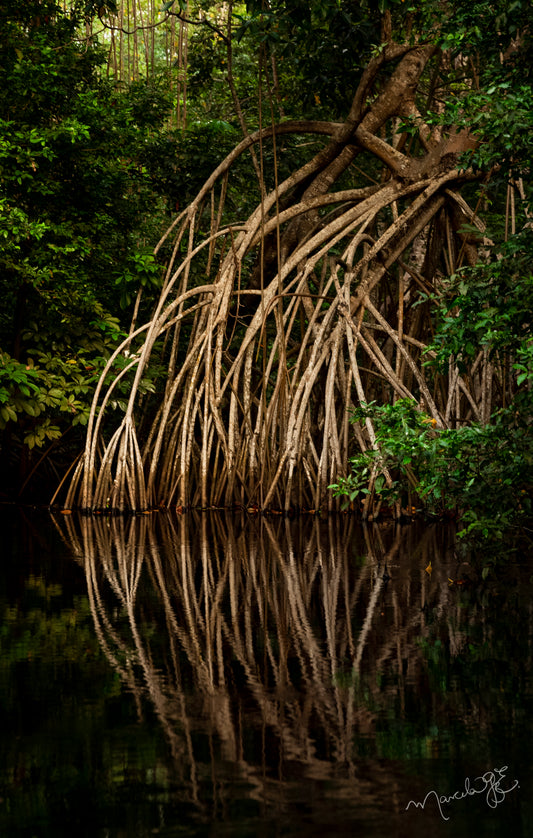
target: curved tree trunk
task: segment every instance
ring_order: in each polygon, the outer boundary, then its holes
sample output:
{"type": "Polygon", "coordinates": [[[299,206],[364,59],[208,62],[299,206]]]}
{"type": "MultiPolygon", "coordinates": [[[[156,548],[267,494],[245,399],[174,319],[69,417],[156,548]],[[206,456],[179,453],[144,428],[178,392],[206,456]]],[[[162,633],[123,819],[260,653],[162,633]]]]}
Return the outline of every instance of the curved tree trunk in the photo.
{"type": "Polygon", "coordinates": [[[132,352],[129,372],[133,377],[127,412],[110,438],[102,432],[109,427],[106,409],[116,384],[103,385],[114,367],[112,358],[97,394],[89,427],[85,457],[71,485],[66,505],[134,511],[157,505],[200,506],[239,505],[286,509],[323,507],[328,485],[344,474],[355,443],[362,449],[375,445],[371,422],[355,441],[347,429],[347,410],[357,402],[412,397],[442,428],[489,413],[492,369],[483,357],[467,379],[451,368],[449,377],[426,379],[423,353],[431,325],[433,301],[442,273],[456,270],[462,258],[476,259],[475,241],[467,241],[457,232],[465,222],[484,228],[458,190],[478,177],[458,160],[474,143],[467,132],[442,135],[442,128],[427,126],[415,106],[420,82],[435,47],[388,44],[367,66],[345,123],[283,122],[246,137],[220,165],[191,204],[174,222],[158,247],[171,246],[173,252],[161,297],[150,322],[127,338],[118,353],[132,352]],[[233,225],[227,219],[224,203],[232,165],[252,145],[258,147],[287,133],[330,137],[315,156],[269,192],[260,184],[257,206],[245,222],[233,225]],[[168,359],[168,379],[155,407],[141,395],[143,374],[165,335],[174,346],[168,359]],[[404,137],[394,132],[402,119],[418,128],[409,154],[404,137]],[[196,263],[209,273],[206,284],[195,287],[196,263]],[[202,239],[196,232],[207,220],[211,233],[202,239]]]}

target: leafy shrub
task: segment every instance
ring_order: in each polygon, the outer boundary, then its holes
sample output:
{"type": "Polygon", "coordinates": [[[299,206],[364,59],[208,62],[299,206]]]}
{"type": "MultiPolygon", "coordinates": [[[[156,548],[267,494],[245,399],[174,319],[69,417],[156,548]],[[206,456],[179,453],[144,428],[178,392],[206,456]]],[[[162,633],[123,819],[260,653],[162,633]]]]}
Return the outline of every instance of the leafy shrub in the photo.
{"type": "Polygon", "coordinates": [[[345,507],[372,491],[386,502],[402,501],[409,492],[413,492],[420,507],[433,514],[458,513],[464,526],[462,533],[500,539],[510,530],[517,531],[528,525],[532,518],[533,468],[533,443],[528,420],[514,408],[499,411],[488,425],[474,424],[456,429],[438,429],[431,418],[422,412],[413,400],[403,399],[392,405],[362,405],[353,412],[352,421],[362,423],[369,417],[375,427],[377,448],[351,458],[352,473],[331,487],[335,496],[346,498],[345,507]],[[393,476],[392,482],[386,480],[386,470],[393,476]]]}

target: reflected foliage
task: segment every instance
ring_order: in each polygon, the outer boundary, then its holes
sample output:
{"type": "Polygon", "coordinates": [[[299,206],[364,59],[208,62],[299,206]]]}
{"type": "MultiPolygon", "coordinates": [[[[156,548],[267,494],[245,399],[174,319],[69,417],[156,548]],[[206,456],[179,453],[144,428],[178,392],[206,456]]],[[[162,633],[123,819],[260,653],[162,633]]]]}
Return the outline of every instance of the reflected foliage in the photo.
{"type": "Polygon", "coordinates": [[[514,834],[525,836],[533,783],[528,748],[533,691],[530,569],[508,564],[502,578],[482,581],[467,557],[459,554],[450,529],[384,526],[357,528],[349,517],[300,520],[192,515],[129,518],[62,518],[56,526],[78,562],[65,558],[44,561],[35,546],[29,549],[19,572],[11,571],[1,592],[2,632],[0,697],[9,732],[1,741],[1,834],[50,836],[85,835],[214,834],[300,834],[298,824],[306,823],[312,835],[360,830],[369,837],[408,828],[410,835],[420,838],[436,823],[434,813],[404,812],[406,803],[436,786],[446,792],[460,787],[465,778],[504,764],[520,779],[520,792],[493,811],[483,801],[454,807],[454,835],[467,838],[476,819],[486,835],[512,821],[514,834]]]}
{"type": "MultiPolygon", "coordinates": [[[[473,750],[481,763],[502,760],[502,743],[511,750],[531,701],[532,632],[519,630],[512,614],[531,612],[520,586],[525,579],[518,566],[506,571],[505,585],[481,581],[472,565],[456,551],[452,535],[435,529],[376,527],[358,531],[349,519],[309,522],[307,526],[285,520],[245,519],[236,527],[225,517],[159,517],[157,537],[147,520],[82,519],[78,531],[70,518],[69,537],[83,560],[97,633],[112,667],[139,701],[151,704],[164,731],[175,765],[191,801],[205,793],[201,781],[206,761],[223,789],[223,765],[234,764],[243,783],[259,786],[270,807],[288,804],[273,778],[289,779],[297,768],[301,777],[331,779],[347,768],[357,773],[358,760],[457,760],[468,763],[473,750]],[[110,590],[116,599],[114,611],[102,607],[110,590]],[[515,716],[510,726],[506,718],[512,698],[515,716]],[[506,661],[511,648],[514,664],[506,661]]],[[[378,795],[379,771],[373,762],[366,791],[356,783],[351,791],[363,805],[378,795]]]]}

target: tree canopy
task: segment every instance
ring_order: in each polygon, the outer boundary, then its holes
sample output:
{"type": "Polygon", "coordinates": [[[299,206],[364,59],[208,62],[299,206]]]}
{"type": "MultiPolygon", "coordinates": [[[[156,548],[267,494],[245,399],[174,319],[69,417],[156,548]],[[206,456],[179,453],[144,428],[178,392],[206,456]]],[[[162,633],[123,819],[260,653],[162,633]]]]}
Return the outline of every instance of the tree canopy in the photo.
{"type": "Polygon", "coordinates": [[[24,479],[29,451],[61,438],[70,427],[86,423],[95,380],[127,320],[122,315],[142,285],[158,286],[161,275],[153,256],[153,240],[158,237],[166,209],[166,195],[152,161],[153,150],[159,147],[171,106],[170,96],[156,78],[122,87],[100,73],[106,53],[84,32],[85,4],[75,3],[67,14],[59,4],[47,1],[30,3],[4,2],[0,10],[1,66],[0,114],[1,128],[0,164],[2,177],[1,210],[0,291],[3,303],[0,312],[0,428],[4,429],[2,449],[4,473],[16,482],[17,463],[24,479]]]}
{"type": "MultiPolygon", "coordinates": [[[[399,481],[402,463],[384,449],[376,409],[406,402],[415,406],[433,439],[467,440],[463,431],[479,428],[477,446],[508,446],[516,431],[517,458],[530,417],[531,347],[528,308],[531,259],[529,207],[532,123],[531,15],[528,2],[438,3],[267,0],[245,3],[165,2],[160,10],[137,0],[127,22],[120,4],[103,6],[92,20],[87,6],[84,30],[108,49],[108,78],[96,73],[98,46],[78,50],[91,74],[91,100],[80,74],[75,115],[68,95],[61,116],[63,147],[79,149],[79,209],[63,165],[55,171],[73,210],[53,223],[71,224],[93,204],[91,224],[107,216],[106,241],[119,267],[134,265],[114,280],[127,306],[139,285],[155,279],[154,264],[165,265],[159,299],[149,296],[102,372],[88,420],[87,447],[70,488],[67,503],[89,509],[139,510],[161,505],[238,505],[285,509],[335,508],[339,502],[328,486],[374,515],[386,498],[398,511],[412,490],[427,501],[431,494],[421,473],[399,481]],[[178,211],[152,256],[139,247],[140,218],[155,231],[167,209],[178,211]],[[108,154],[95,154],[91,113],[108,114],[111,89],[116,113],[109,115],[108,154]],[[181,121],[178,135],[160,132],[168,100],[170,90],[181,121]],[[113,211],[98,205],[88,185],[109,178],[113,211]],[[350,409],[374,405],[351,427],[350,409]],[[129,66],[133,82],[114,81],[129,66]],[[120,139],[120,154],[110,150],[112,134],[120,139]],[[156,84],[156,71],[166,72],[166,87],[156,84]],[[76,119],[75,142],[64,130],[76,119]],[[518,288],[525,305],[509,304],[518,288]],[[348,468],[350,457],[360,470],[356,478],[348,468]],[[489,445],[487,428],[499,428],[489,445]],[[157,194],[159,216],[149,205],[157,194]]],[[[453,488],[433,485],[433,504],[459,502],[453,488]]],[[[92,243],[75,275],[78,284],[97,254],[92,243]]],[[[117,311],[112,290],[95,295],[108,311],[117,311]]],[[[531,479],[529,466],[520,477],[520,490],[527,493],[531,479]]],[[[65,242],[84,238],[74,227],[65,242]]]]}

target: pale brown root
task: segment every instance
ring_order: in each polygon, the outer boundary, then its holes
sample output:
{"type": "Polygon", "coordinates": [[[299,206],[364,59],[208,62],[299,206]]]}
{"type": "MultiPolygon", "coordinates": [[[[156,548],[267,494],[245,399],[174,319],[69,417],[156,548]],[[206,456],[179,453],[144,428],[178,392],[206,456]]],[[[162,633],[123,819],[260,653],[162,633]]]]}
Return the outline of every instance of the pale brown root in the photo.
{"type": "MultiPolygon", "coordinates": [[[[493,404],[493,381],[504,374],[485,356],[463,376],[452,363],[448,375],[427,372],[424,355],[444,267],[454,271],[465,256],[475,259],[475,247],[462,237],[459,228],[466,219],[484,236],[484,225],[458,190],[479,175],[457,166],[450,139],[433,136],[413,104],[415,89],[434,48],[390,45],[368,65],[346,123],[285,122],[249,135],[222,162],[187,209],[179,215],[156,248],[171,252],[163,287],[150,322],[132,332],[111,359],[99,384],[91,413],[84,462],[72,477],[68,505],[124,511],[163,506],[256,505],[261,508],[298,509],[338,508],[327,487],[346,473],[351,455],[377,446],[371,421],[352,433],[347,410],[363,402],[386,402],[408,397],[423,406],[438,428],[457,427],[472,417],[488,422],[493,404]],[[327,142],[308,162],[281,182],[273,172],[274,189],[267,191],[261,176],[257,203],[244,223],[228,221],[227,199],[233,164],[251,147],[259,147],[259,171],[264,174],[263,148],[274,136],[274,158],[277,162],[279,136],[309,132],[327,142]],[[390,143],[383,138],[407,113],[420,128],[418,157],[410,157],[394,136],[390,143]],[[142,385],[157,351],[168,367],[164,387],[151,402],[142,385]],[[113,394],[131,380],[126,413],[115,429],[109,415],[113,394]],[[374,99],[368,99],[374,79],[396,62],[374,99]],[[357,184],[362,164],[377,174],[371,187],[357,184]],[[353,188],[334,189],[341,175],[355,181],[353,188]],[[116,361],[130,351],[134,357],[118,371],[116,361]],[[207,275],[206,285],[194,286],[201,274],[207,275]],[[197,232],[202,226],[210,232],[203,240],[197,232]]],[[[364,515],[377,511],[372,497],[377,470],[370,480],[364,515]]]]}

